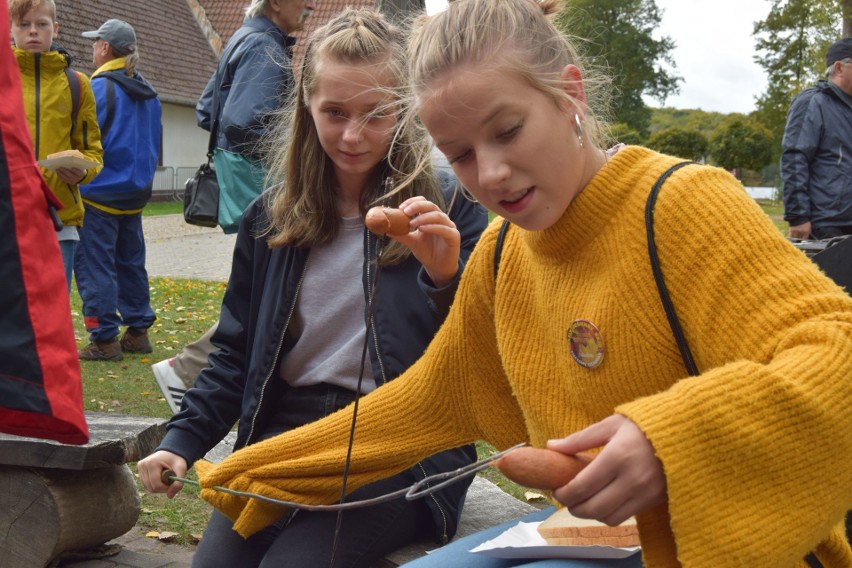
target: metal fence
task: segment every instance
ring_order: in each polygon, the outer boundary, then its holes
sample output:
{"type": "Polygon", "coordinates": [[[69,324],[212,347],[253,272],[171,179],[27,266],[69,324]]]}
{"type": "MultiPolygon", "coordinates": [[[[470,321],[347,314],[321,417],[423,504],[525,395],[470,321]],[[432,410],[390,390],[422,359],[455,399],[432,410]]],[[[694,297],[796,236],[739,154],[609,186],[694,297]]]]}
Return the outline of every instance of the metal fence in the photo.
{"type": "Polygon", "coordinates": [[[158,167],[155,173],[153,184],[153,191],[152,200],[164,201],[169,200],[182,200],[185,182],[195,174],[197,167],[158,167]]]}

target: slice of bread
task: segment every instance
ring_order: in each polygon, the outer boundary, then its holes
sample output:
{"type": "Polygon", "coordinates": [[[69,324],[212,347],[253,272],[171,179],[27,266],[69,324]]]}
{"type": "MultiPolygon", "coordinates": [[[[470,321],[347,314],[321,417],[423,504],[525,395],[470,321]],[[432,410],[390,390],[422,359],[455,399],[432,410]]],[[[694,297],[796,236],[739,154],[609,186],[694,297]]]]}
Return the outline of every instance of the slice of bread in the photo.
{"type": "Polygon", "coordinates": [[[613,527],[592,519],[583,519],[575,517],[565,508],[560,508],[538,526],[538,532],[546,540],[549,545],[561,545],[584,546],[597,545],[619,547],[632,547],[640,545],[638,528],[635,518],[632,517],[620,525],[613,527]]]}
{"type": "Polygon", "coordinates": [[[51,159],[65,157],[75,157],[83,159],[86,157],[78,150],[74,149],[67,150],[58,152],[47,155],[45,159],[51,159]]]}

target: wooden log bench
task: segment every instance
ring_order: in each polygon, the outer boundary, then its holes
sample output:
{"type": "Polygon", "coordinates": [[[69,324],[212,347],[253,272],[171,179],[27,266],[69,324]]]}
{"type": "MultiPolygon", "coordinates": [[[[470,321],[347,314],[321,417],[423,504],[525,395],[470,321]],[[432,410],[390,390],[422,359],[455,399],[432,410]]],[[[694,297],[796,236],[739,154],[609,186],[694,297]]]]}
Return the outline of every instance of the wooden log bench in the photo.
{"type": "Polygon", "coordinates": [[[18,568],[43,568],[63,553],[96,547],[124,534],[134,526],[140,514],[140,501],[134,476],[126,463],[137,461],[154,450],[165,432],[165,421],[106,413],[85,413],[90,432],[90,442],[83,446],[68,445],[46,440],[0,434],[0,565],[18,568]]]}

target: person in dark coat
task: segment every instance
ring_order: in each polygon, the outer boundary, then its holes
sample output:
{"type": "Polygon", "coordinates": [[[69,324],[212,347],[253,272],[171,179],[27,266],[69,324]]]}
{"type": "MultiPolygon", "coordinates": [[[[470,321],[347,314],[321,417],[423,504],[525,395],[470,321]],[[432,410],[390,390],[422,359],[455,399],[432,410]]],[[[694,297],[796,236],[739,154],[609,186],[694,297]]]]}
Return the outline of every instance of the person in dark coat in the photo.
{"type": "MultiPolygon", "coordinates": [[[[314,0],[253,0],[247,9],[243,24],[228,41],[216,70],[208,82],[196,106],[196,115],[199,126],[208,131],[215,127],[214,161],[220,191],[219,202],[219,223],[225,233],[235,232],[242,214],[253,198],[261,193],[266,172],[262,163],[259,142],[265,133],[274,112],[280,109],[293,89],[294,80],[291,59],[295,38],[288,34],[300,30],[314,8],[314,0]],[[244,175],[233,175],[239,167],[244,175]],[[249,191],[238,191],[236,187],[245,188],[249,191]]],[[[152,364],[152,373],[172,412],[177,412],[186,391],[194,382],[200,371],[207,366],[209,354],[215,350],[210,340],[218,325],[214,324],[197,341],[185,346],[177,355],[152,364]]]]}
{"type": "Polygon", "coordinates": [[[782,145],[781,170],[785,211],[784,219],[790,223],[789,233],[791,237],[803,239],[826,239],[836,236],[852,234],[852,121],[852,38],[845,38],[829,46],[826,61],[826,79],[803,91],[793,102],[789,110],[782,145]]]}

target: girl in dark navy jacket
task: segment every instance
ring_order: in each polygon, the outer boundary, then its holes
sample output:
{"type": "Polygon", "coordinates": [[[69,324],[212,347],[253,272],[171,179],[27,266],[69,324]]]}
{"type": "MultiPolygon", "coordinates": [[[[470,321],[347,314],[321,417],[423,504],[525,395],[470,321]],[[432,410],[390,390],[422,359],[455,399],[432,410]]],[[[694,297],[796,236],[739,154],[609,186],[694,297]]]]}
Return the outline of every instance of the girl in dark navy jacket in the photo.
{"type": "MultiPolygon", "coordinates": [[[[237,449],[316,420],[353,402],[358,388],[363,395],[395,378],[419,358],[447,314],[465,263],[487,220],[485,209],[462,196],[451,174],[417,170],[418,157],[429,150],[429,141],[420,133],[398,130],[399,88],[404,78],[403,34],[370,10],[348,10],[314,32],[308,41],[294,100],[281,116],[270,141],[272,186],[245,213],[237,239],[230,278],[213,342],[218,349],[183,400],[182,412],[173,417],[158,451],[138,464],[141,476],[148,489],[167,492],[159,477],[166,468],[181,476],[238,422],[237,449]],[[377,202],[402,208],[411,218],[411,233],[384,242],[363,228],[365,210],[377,202]],[[361,359],[366,337],[367,359],[362,376],[361,359]]],[[[366,566],[407,543],[427,538],[446,543],[455,533],[469,480],[413,502],[403,499],[345,512],[335,554],[335,566],[366,566]]],[[[330,566],[337,513],[301,511],[289,516],[283,508],[280,521],[245,540],[233,530],[231,520],[216,510],[195,555],[194,566],[330,566]]],[[[359,489],[346,499],[363,499],[407,487],[426,476],[462,467],[476,460],[474,448],[468,446],[434,455],[409,470],[359,489]]],[[[170,497],[180,491],[180,482],[167,487],[170,497]]]]}

